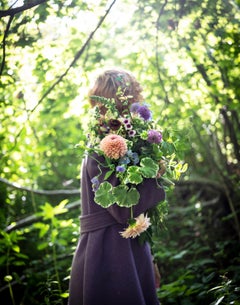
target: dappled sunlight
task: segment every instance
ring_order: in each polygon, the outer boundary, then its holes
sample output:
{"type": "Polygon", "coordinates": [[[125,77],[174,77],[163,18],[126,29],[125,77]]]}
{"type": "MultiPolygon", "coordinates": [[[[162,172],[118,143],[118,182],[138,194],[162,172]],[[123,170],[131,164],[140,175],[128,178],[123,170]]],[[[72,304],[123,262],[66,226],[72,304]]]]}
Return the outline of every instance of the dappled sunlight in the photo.
{"type": "Polygon", "coordinates": [[[239,5],[236,1],[186,1],[174,2],[161,0],[107,1],[98,0],[74,1],[5,1],[1,2],[0,18],[1,41],[0,88],[0,162],[1,166],[0,189],[1,206],[0,251],[0,298],[6,300],[6,304],[57,304],[66,305],[68,293],[69,267],[79,234],[80,195],[80,169],[88,137],[91,109],[88,99],[89,89],[97,76],[103,69],[117,67],[131,71],[142,85],[144,101],[152,112],[158,128],[171,144],[171,154],[179,158],[179,172],[187,162],[188,168],[174,186],[167,186],[168,194],[165,209],[160,213],[168,214],[168,218],[161,228],[154,228],[153,255],[162,276],[162,284],[158,292],[159,298],[164,305],[238,304],[239,298],[239,244],[240,232],[239,209],[240,154],[239,111],[239,43],[240,39],[239,22],[240,18],[239,5]]]}

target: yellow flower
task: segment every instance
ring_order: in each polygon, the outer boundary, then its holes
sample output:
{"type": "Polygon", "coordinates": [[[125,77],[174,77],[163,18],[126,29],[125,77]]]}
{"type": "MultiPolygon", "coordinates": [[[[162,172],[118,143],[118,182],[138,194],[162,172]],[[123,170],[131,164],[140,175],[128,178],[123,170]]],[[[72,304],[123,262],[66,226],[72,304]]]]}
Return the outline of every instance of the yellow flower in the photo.
{"type": "Polygon", "coordinates": [[[118,135],[114,134],[109,134],[111,135],[107,135],[105,138],[104,137],[100,143],[100,150],[102,150],[106,156],[112,159],[118,159],[122,157],[126,154],[127,150],[127,147],[126,140],[122,137],[118,135]]]}
{"type": "Polygon", "coordinates": [[[122,232],[120,232],[120,235],[125,238],[135,238],[141,234],[142,232],[146,231],[151,224],[150,222],[150,218],[149,218],[143,214],[142,214],[135,218],[135,223],[132,224],[122,232]]]}

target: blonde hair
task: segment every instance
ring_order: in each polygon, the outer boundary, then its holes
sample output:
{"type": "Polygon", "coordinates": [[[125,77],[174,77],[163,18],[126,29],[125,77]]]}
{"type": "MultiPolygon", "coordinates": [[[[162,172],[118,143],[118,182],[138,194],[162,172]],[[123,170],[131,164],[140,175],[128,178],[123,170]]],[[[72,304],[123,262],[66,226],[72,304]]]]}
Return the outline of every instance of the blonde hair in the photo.
{"type": "Polygon", "coordinates": [[[100,107],[100,111],[104,114],[106,110],[103,105],[98,105],[100,103],[90,97],[93,96],[99,96],[107,98],[114,98],[117,109],[121,114],[124,109],[123,100],[118,97],[119,89],[123,94],[125,96],[129,96],[128,100],[130,104],[137,102],[141,102],[143,99],[142,94],[141,96],[142,89],[141,85],[131,73],[120,69],[109,69],[100,74],[97,78],[93,86],[88,93],[89,97],[90,103],[93,107],[97,105],[100,107]]]}

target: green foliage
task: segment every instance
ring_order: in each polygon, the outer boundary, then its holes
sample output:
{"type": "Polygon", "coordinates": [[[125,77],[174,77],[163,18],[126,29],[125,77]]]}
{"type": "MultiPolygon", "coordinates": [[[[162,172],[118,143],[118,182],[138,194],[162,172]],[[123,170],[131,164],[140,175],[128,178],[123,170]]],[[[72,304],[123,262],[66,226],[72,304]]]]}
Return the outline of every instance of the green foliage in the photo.
{"type": "MultiPolygon", "coordinates": [[[[189,192],[187,198],[184,193],[177,194],[180,189],[177,185],[176,192],[171,199],[171,204],[165,231],[162,231],[160,237],[155,239],[153,247],[155,255],[155,259],[158,263],[162,279],[162,284],[158,292],[159,297],[163,304],[201,304],[205,303],[214,305],[218,300],[220,304],[229,304],[234,301],[236,305],[240,301],[239,284],[239,242],[233,238],[228,240],[222,238],[227,233],[223,226],[228,227],[231,223],[214,222],[214,213],[208,221],[209,214],[220,207],[214,206],[208,206],[204,204],[205,195],[199,194],[197,199],[201,206],[195,206],[196,196],[193,192],[189,192]],[[175,196],[178,200],[173,200],[175,196]]],[[[209,196],[214,196],[214,192],[209,192],[209,196]]]]}
{"type": "Polygon", "coordinates": [[[144,172],[141,171],[141,168],[140,168],[136,166],[132,165],[133,166],[128,167],[127,172],[126,181],[129,181],[129,183],[134,184],[136,185],[141,183],[143,180],[144,172]]]}
{"type": "Polygon", "coordinates": [[[240,289],[239,285],[237,286],[238,285],[232,283],[233,281],[228,279],[227,276],[222,276],[222,280],[219,286],[217,286],[211,289],[210,292],[213,292],[216,299],[215,301],[211,303],[211,305],[226,304],[234,304],[239,305],[240,303],[239,293],[240,289]]]}
{"type": "Polygon", "coordinates": [[[99,187],[95,194],[95,199],[96,203],[106,208],[114,204],[114,198],[112,192],[112,186],[109,182],[105,181],[99,187]]]}
{"type": "MultiPolygon", "coordinates": [[[[79,212],[73,209],[76,193],[51,195],[37,193],[33,190],[53,191],[60,189],[70,192],[79,188],[79,173],[82,156],[75,145],[84,141],[89,120],[89,108],[86,97],[89,84],[99,69],[109,66],[120,66],[131,71],[143,85],[143,93],[154,114],[154,118],[163,131],[163,137],[169,143],[163,143],[163,149],[177,155],[188,164],[188,171],[176,185],[174,193],[172,184],[168,184],[168,203],[162,204],[160,214],[164,214],[169,206],[168,220],[163,228],[153,228],[155,236],[153,249],[162,277],[162,285],[158,292],[162,304],[200,305],[205,304],[240,304],[239,289],[239,239],[240,235],[239,214],[239,145],[240,141],[239,124],[239,37],[239,1],[206,0],[202,1],[120,1],[115,4],[104,22],[87,44],[86,48],[75,64],[69,69],[70,64],[86,41],[105,11],[106,1],[62,1],[52,0],[15,15],[7,32],[9,16],[0,18],[1,56],[0,107],[0,167],[1,171],[0,192],[0,235],[0,297],[8,304],[66,304],[70,266],[79,233],[78,222],[79,212]]],[[[1,1],[1,10],[9,9],[9,1],[1,1]]],[[[181,162],[176,169],[179,174],[186,169],[181,162]]],[[[135,179],[134,168],[130,179],[135,179]]]]}
{"type": "Polygon", "coordinates": [[[154,178],[156,175],[158,170],[158,166],[151,158],[147,157],[145,158],[143,158],[140,163],[140,171],[142,175],[146,178],[154,178]]]}
{"type": "Polygon", "coordinates": [[[132,187],[128,188],[127,186],[123,186],[121,185],[119,186],[114,188],[113,195],[114,195],[113,198],[114,198],[116,203],[121,207],[131,207],[137,204],[139,201],[140,196],[139,193],[135,187],[132,187]]]}

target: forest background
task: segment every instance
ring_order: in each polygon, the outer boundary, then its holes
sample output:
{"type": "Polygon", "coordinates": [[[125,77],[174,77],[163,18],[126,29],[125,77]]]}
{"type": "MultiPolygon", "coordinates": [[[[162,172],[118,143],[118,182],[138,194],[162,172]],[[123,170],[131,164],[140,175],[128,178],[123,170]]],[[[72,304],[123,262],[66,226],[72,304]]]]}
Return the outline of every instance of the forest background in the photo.
{"type": "Polygon", "coordinates": [[[114,66],[130,70],[143,85],[145,97],[166,136],[174,142],[177,157],[188,164],[188,170],[168,193],[168,214],[161,231],[161,236],[154,239],[153,252],[162,277],[158,295],[163,305],[174,304],[188,305],[207,304],[240,304],[239,212],[240,140],[239,73],[240,57],[239,53],[240,29],[239,1],[201,0],[130,0],[118,1],[70,0],[66,1],[48,0],[8,1],[2,0],[0,11],[1,58],[0,67],[0,207],[0,298],[7,305],[66,304],[71,261],[79,234],[80,199],[79,194],[81,152],[77,145],[85,139],[89,107],[86,96],[92,80],[101,69],[114,66]]]}

